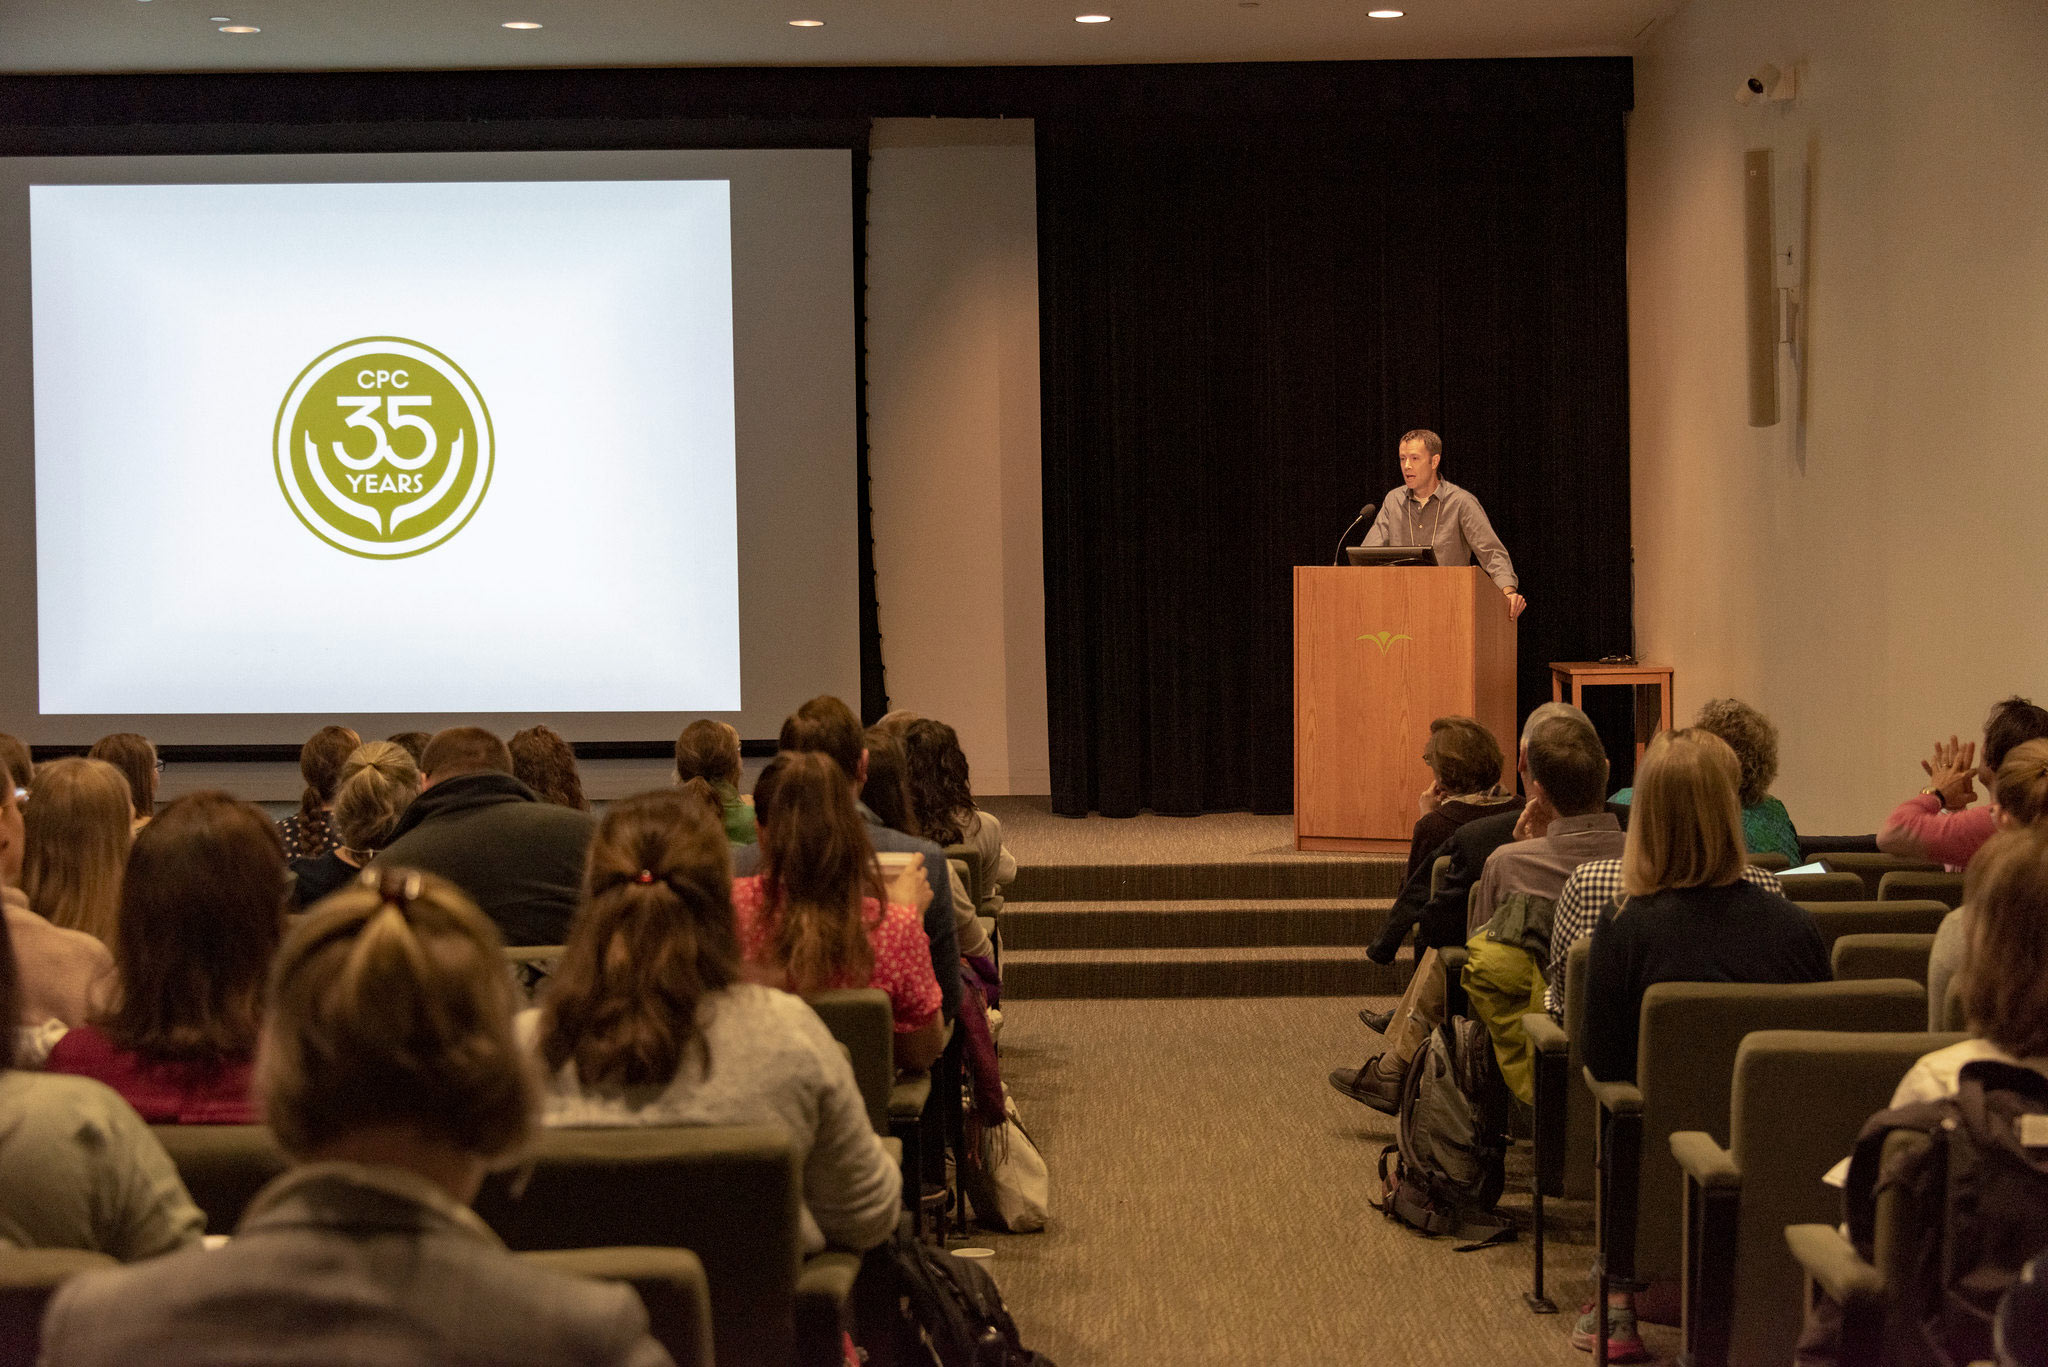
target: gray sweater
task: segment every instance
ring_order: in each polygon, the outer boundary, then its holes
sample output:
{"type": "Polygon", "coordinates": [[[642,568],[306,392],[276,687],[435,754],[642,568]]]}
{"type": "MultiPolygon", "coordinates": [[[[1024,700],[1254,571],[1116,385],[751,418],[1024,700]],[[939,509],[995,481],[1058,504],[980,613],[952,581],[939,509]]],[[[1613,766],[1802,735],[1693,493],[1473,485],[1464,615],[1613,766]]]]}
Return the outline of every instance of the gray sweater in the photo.
{"type": "MultiPolygon", "coordinates": [[[[895,1227],[902,1180],[873,1130],[848,1059],[816,1014],[798,996],[743,982],[706,997],[697,1015],[710,1055],[708,1077],[701,1055],[693,1051],[680,1074],[664,1088],[610,1094],[587,1091],[579,1082],[573,1060],[547,1081],[543,1118],[550,1127],[701,1125],[780,1123],[797,1148],[804,1189],[803,1248],[815,1254],[829,1243],[860,1252],[880,1244],[895,1227]]],[[[515,1024],[521,1043],[537,1053],[538,1009],[522,1012],[515,1024]]]]}

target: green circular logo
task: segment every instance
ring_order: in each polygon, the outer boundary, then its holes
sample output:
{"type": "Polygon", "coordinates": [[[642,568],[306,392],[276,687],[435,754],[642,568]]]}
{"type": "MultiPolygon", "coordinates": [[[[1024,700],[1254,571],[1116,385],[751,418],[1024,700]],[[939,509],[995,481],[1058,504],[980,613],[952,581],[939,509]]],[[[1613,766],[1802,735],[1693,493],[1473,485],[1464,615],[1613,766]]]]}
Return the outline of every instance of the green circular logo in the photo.
{"type": "Polygon", "coordinates": [[[392,336],[349,341],[322,354],[301,372],[280,407],[274,435],[274,465],[284,495],[303,524],[327,545],[366,558],[395,559],[419,554],[443,544],[465,526],[486,493],[494,466],[493,432],[487,408],[466,374],[447,356],[420,343],[392,336]]]}

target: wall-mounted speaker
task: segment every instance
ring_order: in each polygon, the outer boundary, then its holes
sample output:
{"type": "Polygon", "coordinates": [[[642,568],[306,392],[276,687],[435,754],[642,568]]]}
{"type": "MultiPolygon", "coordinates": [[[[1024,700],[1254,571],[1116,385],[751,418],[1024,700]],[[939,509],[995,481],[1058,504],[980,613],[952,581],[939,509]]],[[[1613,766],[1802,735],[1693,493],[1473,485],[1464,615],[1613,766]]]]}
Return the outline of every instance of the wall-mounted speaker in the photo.
{"type": "Polygon", "coordinates": [[[1749,149],[1745,156],[1744,225],[1747,363],[1750,427],[1769,427],[1779,422],[1779,396],[1777,354],[1779,333],[1777,264],[1774,246],[1773,157],[1770,149],[1749,149]]]}

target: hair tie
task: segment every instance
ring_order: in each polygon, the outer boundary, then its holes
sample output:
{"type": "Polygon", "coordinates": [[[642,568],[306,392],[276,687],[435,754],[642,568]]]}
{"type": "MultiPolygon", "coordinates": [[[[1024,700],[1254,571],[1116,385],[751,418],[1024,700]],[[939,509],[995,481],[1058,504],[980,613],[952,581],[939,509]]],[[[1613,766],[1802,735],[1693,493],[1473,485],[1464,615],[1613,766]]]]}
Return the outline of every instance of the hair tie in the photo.
{"type": "Polygon", "coordinates": [[[635,881],[641,884],[651,884],[656,881],[653,873],[649,870],[643,868],[638,874],[635,881]]]}

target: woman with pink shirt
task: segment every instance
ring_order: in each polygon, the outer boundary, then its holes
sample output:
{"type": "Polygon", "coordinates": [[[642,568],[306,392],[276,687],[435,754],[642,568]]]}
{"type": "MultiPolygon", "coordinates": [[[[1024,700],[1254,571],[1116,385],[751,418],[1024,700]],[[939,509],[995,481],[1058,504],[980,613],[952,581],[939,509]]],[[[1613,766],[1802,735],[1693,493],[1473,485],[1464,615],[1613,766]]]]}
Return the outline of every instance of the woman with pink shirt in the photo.
{"type": "Polygon", "coordinates": [[[940,993],[919,911],[886,901],[879,866],[844,775],[830,757],[821,753],[783,753],[769,764],[754,790],[761,856],[760,874],[734,880],[733,903],[740,948],[751,979],[804,995],[832,988],[875,986],[889,994],[895,1023],[895,1057],[899,1068],[928,1068],[943,1048],[940,993]]]}
{"type": "Polygon", "coordinates": [[[1977,763],[1977,744],[1951,737],[1946,744],[1937,743],[1933,757],[1921,763],[1929,779],[1928,785],[1894,809],[1878,833],[1878,849],[1897,856],[1937,860],[1952,871],[1961,870],[1997,828],[1990,808],[1973,808],[1978,779],[1990,788],[2009,751],[2026,741],[2048,738],[2048,711],[2020,696],[2012,696],[1994,705],[1984,728],[1981,765],[1977,763]]]}

